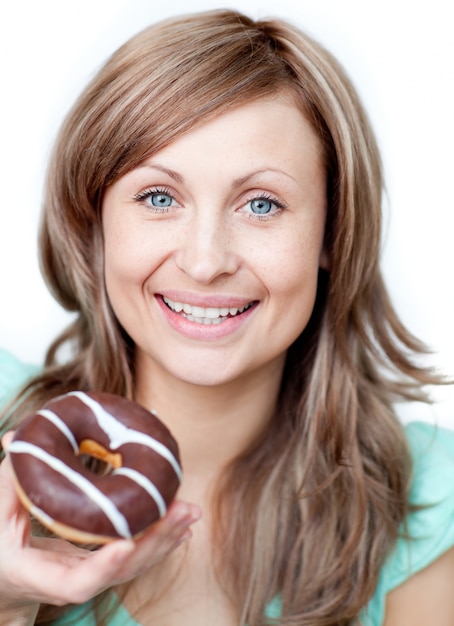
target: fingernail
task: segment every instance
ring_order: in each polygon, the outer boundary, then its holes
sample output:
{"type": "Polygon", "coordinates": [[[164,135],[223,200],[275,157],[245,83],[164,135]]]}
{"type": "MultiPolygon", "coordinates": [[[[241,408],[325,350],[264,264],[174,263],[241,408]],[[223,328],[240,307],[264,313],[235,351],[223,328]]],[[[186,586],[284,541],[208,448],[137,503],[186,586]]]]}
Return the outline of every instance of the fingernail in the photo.
{"type": "Polygon", "coordinates": [[[198,506],[194,505],[191,505],[188,509],[188,510],[185,516],[185,519],[190,519],[192,523],[199,520],[201,518],[202,514],[201,510],[198,506]]]}
{"type": "Polygon", "coordinates": [[[199,515],[188,514],[182,518],[181,519],[178,523],[178,526],[180,526],[183,528],[189,527],[200,519],[199,515]]]}
{"type": "Polygon", "coordinates": [[[177,526],[182,525],[184,526],[189,525],[197,521],[201,518],[201,511],[199,507],[191,505],[187,505],[184,509],[181,507],[176,511],[174,511],[172,516],[173,518],[172,522],[177,526]]]}

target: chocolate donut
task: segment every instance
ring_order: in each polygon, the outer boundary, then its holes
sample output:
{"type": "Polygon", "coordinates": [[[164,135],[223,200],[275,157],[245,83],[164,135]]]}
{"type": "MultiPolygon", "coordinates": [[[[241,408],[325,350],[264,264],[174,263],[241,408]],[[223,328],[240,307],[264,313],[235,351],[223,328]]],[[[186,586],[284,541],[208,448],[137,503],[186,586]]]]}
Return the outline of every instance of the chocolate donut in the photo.
{"type": "Polygon", "coordinates": [[[167,427],[152,413],[134,402],[112,394],[74,391],[51,400],[45,407],[28,417],[17,430],[9,449],[18,494],[25,506],[37,520],[56,534],[73,541],[103,543],[119,538],[134,538],[165,514],[181,482],[181,471],[178,446],[167,427]],[[95,473],[83,462],[83,454],[105,461],[110,469],[105,475],[95,473]]]}

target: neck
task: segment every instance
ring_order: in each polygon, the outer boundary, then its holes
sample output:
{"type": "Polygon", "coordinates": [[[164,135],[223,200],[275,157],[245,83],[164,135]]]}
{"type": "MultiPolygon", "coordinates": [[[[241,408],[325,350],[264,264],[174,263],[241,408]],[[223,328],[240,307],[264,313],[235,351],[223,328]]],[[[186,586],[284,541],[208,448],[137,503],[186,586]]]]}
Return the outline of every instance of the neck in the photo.
{"type": "Polygon", "coordinates": [[[147,372],[145,367],[137,367],[136,400],[147,408],[156,410],[159,417],[169,428],[179,444],[182,462],[186,476],[215,476],[233,459],[249,446],[265,428],[274,412],[279,391],[283,365],[283,359],[266,368],[231,382],[214,386],[200,386],[187,383],[170,376],[163,370],[155,368],[147,372]]]}

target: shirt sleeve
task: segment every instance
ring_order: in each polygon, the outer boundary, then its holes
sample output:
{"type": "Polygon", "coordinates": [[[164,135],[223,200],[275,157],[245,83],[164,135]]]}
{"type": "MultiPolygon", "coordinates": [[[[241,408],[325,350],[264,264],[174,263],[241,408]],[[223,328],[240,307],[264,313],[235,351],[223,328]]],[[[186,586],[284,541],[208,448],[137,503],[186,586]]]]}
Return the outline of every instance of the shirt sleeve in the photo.
{"type": "Polygon", "coordinates": [[[383,622],[385,611],[386,595],[416,573],[429,565],[454,545],[454,430],[438,427],[432,424],[417,422],[409,423],[405,428],[414,464],[410,498],[410,503],[420,508],[410,514],[394,548],[384,564],[376,591],[362,617],[362,626],[380,626],[383,622]]]}
{"type": "Polygon", "coordinates": [[[30,364],[24,363],[5,350],[0,349],[0,410],[11,399],[21,386],[25,384],[29,378],[38,373],[39,367],[30,364]]]}
{"type": "MultiPolygon", "coordinates": [[[[109,626],[140,626],[140,624],[134,620],[126,609],[121,603],[115,592],[112,592],[105,595],[97,601],[100,615],[108,615],[108,622],[109,626]]],[[[49,626],[97,626],[99,622],[96,617],[97,613],[95,606],[95,600],[93,599],[84,604],[71,607],[64,615],[51,621],[49,626]]]]}

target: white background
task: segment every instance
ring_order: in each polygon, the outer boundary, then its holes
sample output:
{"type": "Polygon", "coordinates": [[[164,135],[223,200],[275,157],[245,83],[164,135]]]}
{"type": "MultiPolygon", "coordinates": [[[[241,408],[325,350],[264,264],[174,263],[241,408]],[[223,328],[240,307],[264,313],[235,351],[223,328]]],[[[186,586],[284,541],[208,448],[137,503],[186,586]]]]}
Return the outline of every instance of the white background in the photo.
{"type": "MultiPolygon", "coordinates": [[[[430,362],[454,376],[454,296],[453,281],[454,259],[454,213],[453,190],[454,168],[454,48],[449,1],[383,0],[374,3],[363,0],[276,0],[269,2],[257,0],[229,1],[201,0],[189,2],[181,0],[65,0],[25,0],[3,5],[0,16],[1,126],[0,171],[0,346],[31,362],[41,362],[48,343],[69,319],[47,293],[37,267],[36,237],[45,167],[49,149],[62,118],[80,91],[110,53],[134,33],[153,22],[170,15],[223,6],[237,8],[254,17],[277,15],[290,19],[328,47],[345,66],[361,94],[376,131],[382,151],[388,190],[382,266],[394,302],[405,324],[437,353],[430,362]]],[[[402,417],[436,419],[454,427],[454,389],[436,392],[437,405],[428,412],[417,407],[402,413],[402,417]]]]}

